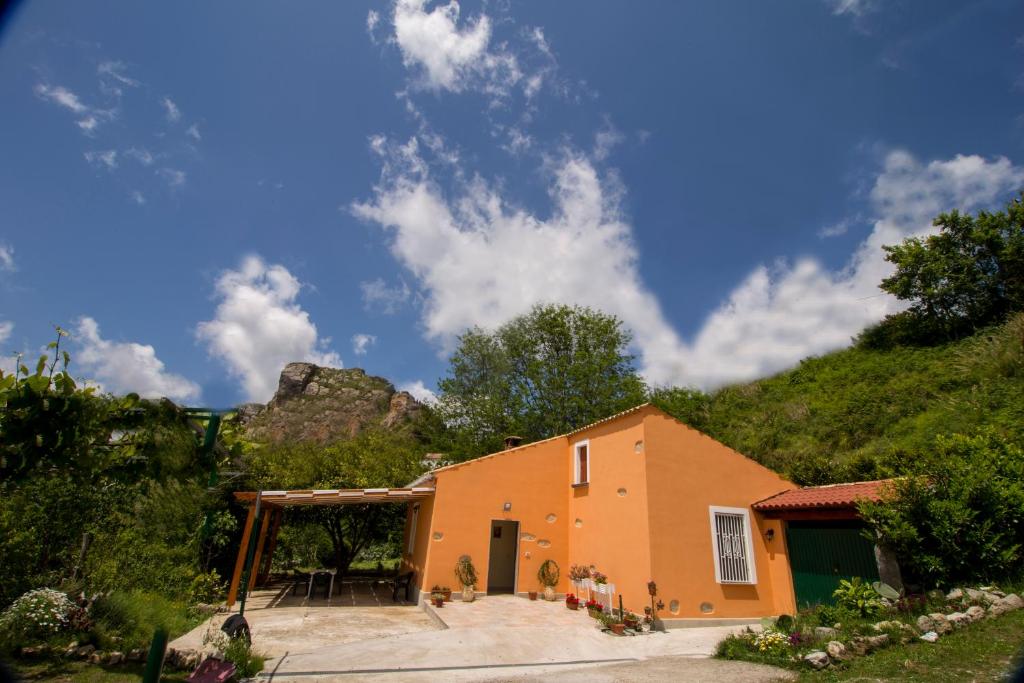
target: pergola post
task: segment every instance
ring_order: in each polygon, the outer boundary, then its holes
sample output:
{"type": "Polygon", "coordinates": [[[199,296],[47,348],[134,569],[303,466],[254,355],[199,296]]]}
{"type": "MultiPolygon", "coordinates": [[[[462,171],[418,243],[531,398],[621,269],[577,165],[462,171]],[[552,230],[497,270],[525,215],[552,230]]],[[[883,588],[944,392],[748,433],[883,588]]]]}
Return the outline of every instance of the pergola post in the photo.
{"type": "Polygon", "coordinates": [[[284,512],[284,509],[277,509],[274,514],[273,523],[268,541],[268,545],[263,561],[263,565],[257,575],[256,585],[263,585],[267,580],[271,571],[273,556],[276,549],[276,543],[284,512]]]}
{"type": "Polygon", "coordinates": [[[248,508],[248,513],[241,541],[239,547],[239,551],[227,598],[227,606],[230,607],[235,604],[251,535],[255,520],[255,516],[256,512],[255,505],[250,504],[248,508]]]}
{"type": "Polygon", "coordinates": [[[263,513],[259,534],[257,538],[257,544],[250,571],[249,589],[256,586],[259,580],[259,576],[260,562],[264,546],[266,542],[268,532],[269,524],[276,511],[271,509],[263,513]]]}

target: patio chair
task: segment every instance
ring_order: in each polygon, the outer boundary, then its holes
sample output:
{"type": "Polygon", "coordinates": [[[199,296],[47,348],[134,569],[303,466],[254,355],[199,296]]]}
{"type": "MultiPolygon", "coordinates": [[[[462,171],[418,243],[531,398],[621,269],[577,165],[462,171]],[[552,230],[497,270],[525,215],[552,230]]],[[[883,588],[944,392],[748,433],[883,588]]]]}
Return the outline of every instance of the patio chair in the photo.
{"type": "Polygon", "coordinates": [[[400,588],[404,588],[404,599],[407,603],[409,599],[410,586],[415,574],[414,570],[394,578],[391,582],[393,586],[393,602],[397,602],[398,598],[398,592],[400,588]]]}

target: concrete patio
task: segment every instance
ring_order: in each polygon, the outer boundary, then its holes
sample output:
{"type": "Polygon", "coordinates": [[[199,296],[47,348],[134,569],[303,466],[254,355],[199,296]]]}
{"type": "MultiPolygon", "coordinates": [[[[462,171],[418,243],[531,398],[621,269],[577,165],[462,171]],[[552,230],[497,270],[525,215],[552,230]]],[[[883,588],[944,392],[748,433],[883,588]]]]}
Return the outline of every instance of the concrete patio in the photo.
{"type": "MultiPolygon", "coordinates": [[[[256,649],[271,657],[280,657],[288,653],[306,652],[339,644],[426,630],[438,630],[442,627],[417,605],[402,601],[392,602],[392,589],[384,584],[344,581],[336,585],[334,594],[328,599],[320,592],[308,600],[302,587],[293,595],[290,585],[278,585],[254,591],[247,600],[245,613],[256,649]]],[[[229,612],[219,613],[191,631],[170,643],[170,648],[203,650],[206,633],[216,633],[227,617],[238,611],[237,606],[229,612]]]]}
{"type": "MultiPolygon", "coordinates": [[[[508,596],[489,596],[470,603],[450,602],[440,609],[424,607],[421,614],[431,613],[444,622],[443,626],[356,640],[315,648],[304,646],[267,662],[262,678],[280,681],[438,680],[502,680],[552,676],[595,667],[622,666],[670,656],[682,661],[709,658],[719,640],[739,627],[725,626],[680,629],[636,637],[616,637],[601,632],[585,611],[569,611],[561,601],[549,603],[508,596]]],[[[777,680],[780,673],[769,669],[769,675],[740,665],[729,680],[777,680]],[[750,677],[739,675],[742,668],[750,677]]],[[[257,649],[263,644],[254,637],[257,649]]]]}

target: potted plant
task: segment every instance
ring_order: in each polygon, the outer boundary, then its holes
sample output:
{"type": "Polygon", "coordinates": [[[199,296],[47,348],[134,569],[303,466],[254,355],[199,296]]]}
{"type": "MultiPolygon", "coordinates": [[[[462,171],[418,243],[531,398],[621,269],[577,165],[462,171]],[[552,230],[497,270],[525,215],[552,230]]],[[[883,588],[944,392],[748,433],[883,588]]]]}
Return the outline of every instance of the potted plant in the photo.
{"type": "Polygon", "coordinates": [[[557,586],[560,576],[560,570],[557,562],[551,559],[547,559],[539,567],[537,576],[539,581],[543,587],[544,598],[548,601],[555,601],[555,586],[557,586]]]}
{"type": "Polygon", "coordinates": [[[592,569],[590,575],[590,577],[595,584],[602,585],[607,584],[607,575],[600,572],[595,569],[592,569]]]}
{"type": "Polygon", "coordinates": [[[623,622],[626,628],[633,630],[639,630],[640,626],[640,617],[632,612],[627,611],[623,617],[623,622]]]}
{"type": "Polygon", "coordinates": [[[585,603],[585,606],[589,615],[594,618],[599,618],[603,613],[603,608],[601,604],[597,601],[592,598],[585,603]]]}
{"type": "Polygon", "coordinates": [[[530,591],[529,590],[528,595],[529,600],[533,601],[537,600],[538,595],[538,591],[530,591]]]}
{"type": "Polygon", "coordinates": [[[436,585],[431,589],[430,598],[431,602],[435,607],[439,608],[443,607],[444,603],[444,595],[440,587],[436,585]]]}
{"type": "Polygon", "coordinates": [[[469,555],[464,555],[459,558],[455,569],[455,573],[462,587],[462,600],[465,602],[472,602],[475,598],[475,585],[477,581],[477,576],[475,568],[469,555]]]}
{"type": "Polygon", "coordinates": [[[579,599],[573,593],[569,593],[566,597],[565,601],[568,609],[574,610],[578,610],[579,606],[579,599]]]}
{"type": "Polygon", "coordinates": [[[442,594],[445,602],[450,602],[452,597],[452,589],[447,586],[443,586],[441,589],[442,594]]]}

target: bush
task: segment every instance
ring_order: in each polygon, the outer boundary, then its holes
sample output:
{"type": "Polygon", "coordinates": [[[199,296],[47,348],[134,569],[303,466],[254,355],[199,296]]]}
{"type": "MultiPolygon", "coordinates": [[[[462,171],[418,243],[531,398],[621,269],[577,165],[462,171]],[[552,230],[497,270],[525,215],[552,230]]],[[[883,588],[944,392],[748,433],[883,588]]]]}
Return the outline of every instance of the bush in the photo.
{"type": "Polygon", "coordinates": [[[885,611],[885,606],[876,590],[869,584],[865,584],[860,577],[854,577],[850,580],[842,579],[838,588],[833,593],[837,606],[846,609],[862,618],[870,618],[877,617],[885,611]]]}
{"type": "Polygon", "coordinates": [[[861,503],[860,511],[885,544],[896,552],[905,568],[928,585],[935,586],[961,582],[990,581],[1021,575],[1024,565],[1024,451],[987,429],[975,436],[937,437],[934,448],[897,464],[907,475],[895,483],[889,499],[879,503],[861,503]]]}
{"type": "Polygon", "coordinates": [[[26,593],[20,597],[0,615],[0,633],[4,642],[14,646],[29,642],[43,640],[69,627],[72,615],[76,610],[76,605],[62,592],[50,589],[38,589],[26,593]]]}
{"type": "Polygon", "coordinates": [[[193,604],[200,603],[214,603],[219,602],[224,593],[224,583],[215,569],[209,572],[197,575],[193,580],[189,592],[189,602],[193,604]]]}

